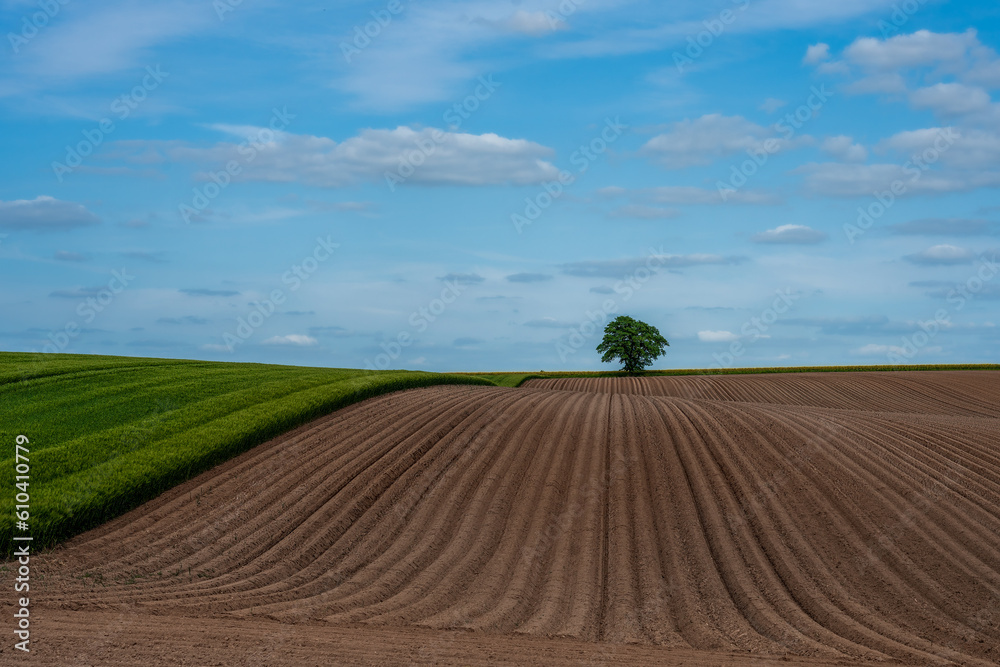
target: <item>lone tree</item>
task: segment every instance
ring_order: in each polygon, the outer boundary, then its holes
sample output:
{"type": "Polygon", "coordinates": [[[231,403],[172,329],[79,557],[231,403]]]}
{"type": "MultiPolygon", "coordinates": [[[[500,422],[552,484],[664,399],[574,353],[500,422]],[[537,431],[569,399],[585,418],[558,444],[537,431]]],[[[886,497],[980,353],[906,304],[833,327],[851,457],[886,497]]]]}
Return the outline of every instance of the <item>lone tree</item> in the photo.
{"type": "Polygon", "coordinates": [[[629,373],[637,373],[650,364],[658,357],[664,354],[668,342],[655,327],[624,315],[616,318],[607,324],[602,342],[596,347],[597,351],[603,353],[602,362],[611,362],[618,358],[623,364],[623,370],[629,373]]]}

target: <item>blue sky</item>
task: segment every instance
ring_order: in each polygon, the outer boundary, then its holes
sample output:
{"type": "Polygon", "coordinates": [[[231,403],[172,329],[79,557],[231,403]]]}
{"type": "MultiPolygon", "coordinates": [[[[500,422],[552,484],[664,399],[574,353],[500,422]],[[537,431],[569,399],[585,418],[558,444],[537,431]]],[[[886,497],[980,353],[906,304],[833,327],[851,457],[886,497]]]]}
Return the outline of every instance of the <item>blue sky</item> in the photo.
{"type": "Polygon", "coordinates": [[[995,362],[1000,351],[1000,267],[993,263],[1000,245],[1000,7],[995,2],[734,0],[666,3],[590,0],[488,2],[270,2],[263,0],[165,0],[156,3],[0,0],[0,118],[0,270],[4,283],[0,349],[266,362],[321,366],[455,370],[598,369],[600,331],[608,318],[625,313],[655,325],[672,342],[662,367],[995,362]]]}

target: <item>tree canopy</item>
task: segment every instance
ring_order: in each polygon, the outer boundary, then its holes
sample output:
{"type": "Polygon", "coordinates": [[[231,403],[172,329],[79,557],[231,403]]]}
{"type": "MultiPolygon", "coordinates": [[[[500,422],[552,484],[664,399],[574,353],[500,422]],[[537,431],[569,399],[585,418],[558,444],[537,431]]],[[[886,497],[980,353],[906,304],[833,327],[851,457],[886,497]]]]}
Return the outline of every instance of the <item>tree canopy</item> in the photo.
{"type": "Polygon", "coordinates": [[[644,322],[623,315],[617,317],[606,325],[602,342],[597,347],[598,352],[603,353],[602,362],[611,362],[618,358],[623,365],[623,370],[629,373],[637,373],[650,364],[658,357],[665,353],[665,349],[669,344],[656,328],[644,322]]]}

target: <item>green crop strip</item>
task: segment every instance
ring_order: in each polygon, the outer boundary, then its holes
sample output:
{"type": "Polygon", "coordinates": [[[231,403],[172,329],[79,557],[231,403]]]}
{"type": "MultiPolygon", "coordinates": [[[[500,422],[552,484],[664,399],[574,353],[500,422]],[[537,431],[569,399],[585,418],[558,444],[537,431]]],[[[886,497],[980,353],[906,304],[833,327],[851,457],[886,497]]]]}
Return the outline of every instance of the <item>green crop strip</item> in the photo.
{"type": "Polygon", "coordinates": [[[14,532],[15,437],[21,433],[30,439],[30,531],[35,549],[50,546],[118,516],[203,471],[295,427],[357,401],[393,391],[438,384],[492,384],[489,380],[467,376],[404,371],[375,371],[69,355],[39,355],[0,353],[0,407],[4,416],[0,430],[5,454],[0,469],[0,534],[9,556],[14,532]]]}

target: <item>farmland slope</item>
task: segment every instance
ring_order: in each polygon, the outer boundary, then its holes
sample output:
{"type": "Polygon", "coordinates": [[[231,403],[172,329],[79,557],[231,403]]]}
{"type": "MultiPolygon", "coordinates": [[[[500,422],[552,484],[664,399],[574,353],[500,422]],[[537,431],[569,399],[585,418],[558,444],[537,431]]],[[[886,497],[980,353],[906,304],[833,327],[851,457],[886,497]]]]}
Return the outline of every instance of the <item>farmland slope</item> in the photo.
{"type": "Polygon", "coordinates": [[[189,646],[191,633],[204,632],[203,655],[226,662],[224,635],[233,647],[279,640],[299,650],[325,635],[329,654],[355,664],[490,661],[465,643],[467,636],[514,663],[558,664],[546,652],[581,651],[574,663],[723,664],[737,655],[922,664],[995,664],[1000,657],[1000,372],[972,372],[538,380],[521,389],[446,386],[405,391],[357,403],[255,448],[33,561],[44,580],[32,585],[38,616],[62,637],[45,637],[38,659],[85,661],[112,645],[149,664],[167,663],[172,647],[189,646]],[[164,631],[122,637],[116,627],[156,615],[164,631]],[[109,623],[106,642],[78,642],[86,622],[109,623]]]}

